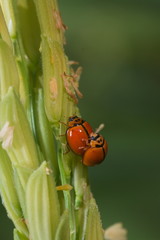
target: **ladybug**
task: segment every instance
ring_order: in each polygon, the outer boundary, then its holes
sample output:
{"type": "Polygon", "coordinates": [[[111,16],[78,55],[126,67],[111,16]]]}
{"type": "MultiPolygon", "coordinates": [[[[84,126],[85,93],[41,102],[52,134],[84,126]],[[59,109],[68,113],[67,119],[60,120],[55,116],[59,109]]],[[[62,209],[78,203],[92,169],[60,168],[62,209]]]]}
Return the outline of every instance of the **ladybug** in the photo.
{"type": "Polygon", "coordinates": [[[89,123],[82,119],[82,118],[76,116],[73,116],[69,117],[67,126],[68,126],[66,133],[66,136],[67,142],[71,150],[75,153],[79,155],[83,155],[87,147],[89,138],[91,133],[93,132],[92,128],[89,123]]]}
{"type": "Polygon", "coordinates": [[[108,150],[108,145],[106,141],[102,136],[97,133],[91,133],[88,142],[88,148],[86,150],[83,155],[82,162],[84,165],[89,166],[93,166],[97,164],[100,164],[105,158],[107,154],[108,150]]]}

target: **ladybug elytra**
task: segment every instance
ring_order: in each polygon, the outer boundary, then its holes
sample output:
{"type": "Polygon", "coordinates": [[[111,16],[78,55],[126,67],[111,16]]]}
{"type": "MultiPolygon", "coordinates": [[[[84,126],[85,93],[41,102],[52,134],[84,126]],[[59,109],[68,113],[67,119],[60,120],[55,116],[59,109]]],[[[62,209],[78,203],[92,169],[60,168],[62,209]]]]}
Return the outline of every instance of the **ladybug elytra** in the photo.
{"type": "Polygon", "coordinates": [[[89,137],[92,132],[93,132],[92,128],[89,123],[82,119],[82,118],[75,116],[71,116],[73,117],[69,117],[68,124],[67,123],[68,128],[66,132],[66,134],[67,142],[71,150],[75,153],[79,155],[83,155],[86,149],[88,142],[89,137]]]}
{"type": "Polygon", "coordinates": [[[106,141],[102,136],[97,133],[91,133],[88,142],[88,148],[86,150],[83,155],[82,162],[84,165],[89,166],[93,166],[97,164],[99,164],[104,160],[106,155],[108,151],[108,145],[106,141]]]}

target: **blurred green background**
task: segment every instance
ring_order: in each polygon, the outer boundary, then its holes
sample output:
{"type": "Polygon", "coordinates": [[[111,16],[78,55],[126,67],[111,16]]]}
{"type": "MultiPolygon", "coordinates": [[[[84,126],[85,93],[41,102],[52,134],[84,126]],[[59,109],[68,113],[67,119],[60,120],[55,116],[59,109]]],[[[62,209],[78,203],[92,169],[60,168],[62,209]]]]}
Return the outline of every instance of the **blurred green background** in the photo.
{"type": "MultiPolygon", "coordinates": [[[[66,34],[67,41],[66,50],[67,54],[71,60],[75,60],[80,62],[84,69],[80,84],[80,90],[84,93],[84,98],[78,102],[83,118],[90,122],[95,129],[100,123],[104,122],[106,127],[102,132],[109,144],[109,153],[104,163],[98,166],[89,169],[90,179],[92,190],[100,209],[104,228],[116,222],[123,222],[124,226],[128,229],[128,234],[129,240],[160,240],[160,186],[160,104],[160,0],[125,0],[87,0],[83,1],[67,0],[59,0],[61,12],[64,22],[69,28],[66,34]]],[[[2,207],[0,210],[1,214],[0,222],[6,225],[5,229],[0,229],[0,236],[4,239],[8,240],[12,239],[11,224],[5,215],[5,211],[2,207]]]]}

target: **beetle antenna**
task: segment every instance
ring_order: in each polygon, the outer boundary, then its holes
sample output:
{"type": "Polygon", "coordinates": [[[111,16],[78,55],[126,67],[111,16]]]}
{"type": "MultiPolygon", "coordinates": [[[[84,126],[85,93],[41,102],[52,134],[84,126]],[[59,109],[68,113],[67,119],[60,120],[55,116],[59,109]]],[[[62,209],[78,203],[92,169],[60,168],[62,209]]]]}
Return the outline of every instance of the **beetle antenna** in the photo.
{"type": "Polygon", "coordinates": [[[105,125],[103,123],[99,125],[99,126],[95,131],[95,133],[99,133],[104,127],[105,125]]]}

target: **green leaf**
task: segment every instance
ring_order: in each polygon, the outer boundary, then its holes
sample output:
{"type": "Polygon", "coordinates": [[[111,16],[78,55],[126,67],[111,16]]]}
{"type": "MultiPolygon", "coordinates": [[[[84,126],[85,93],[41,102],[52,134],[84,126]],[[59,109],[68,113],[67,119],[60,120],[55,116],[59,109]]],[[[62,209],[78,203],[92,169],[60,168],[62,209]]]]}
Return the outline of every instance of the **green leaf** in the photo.
{"type": "Polygon", "coordinates": [[[69,214],[67,210],[66,210],[61,217],[59,223],[56,233],[55,238],[55,240],[64,240],[64,239],[68,240],[69,238],[69,214]]]}
{"type": "Polygon", "coordinates": [[[22,105],[14,92],[13,88],[10,87],[8,92],[6,95],[0,103],[0,128],[1,130],[6,123],[7,122],[9,122],[10,126],[14,127],[13,135],[13,139],[12,146],[6,148],[6,150],[10,158],[11,162],[20,166],[26,167],[32,169],[33,169],[37,168],[39,160],[38,159],[37,149],[34,140],[28,121],[22,105]]]}
{"type": "Polygon", "coordinates": [[[9,158],[5,151],[3,150],[1,146],[0,147],[0,191],[2,199],[2,201],[7,211],[9,217],[13,222],[16,228],[21,232],[27,236],[28,236],[28,231],[26,225],[25,225],[22,212],[15,188],[14,183],[13,171],[11,163],[9,158]]]}
{"type": "Polygon", "coordinates": [[[0,80],[1,78],[0,85],[0,91],[1,99],[3,99],[9,88],[9,87],[13,86],[17,94],[19,94],[19,78],[17,69],[15,61],[12,50],[8,45],[8,44],[1,39],[0,40],[0,80]]]}
{"type": "Polygon", "coordinates": [[[28,223],[29,230],[31,237],[31,239],[38,240],[53,240],[57,229],[60,217],[60,212],[58,199],[57,192],[55,186],[54,179],[52,175],[46,175],[50,172],[46,172],[48,171],[48,167],[46,162],[43,162],[39,168],[35,171],[34,171],[30,177],[27,185],[26,196],[27,221],[28,223]]]}
{"type": "Polygon", "coordinates": [[[13,232],[14,236],[14,240],[28,240],[30,239],[26,238],[26,236],[21,233],[16,229],[15,228],[13,232]]]}

